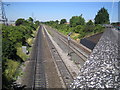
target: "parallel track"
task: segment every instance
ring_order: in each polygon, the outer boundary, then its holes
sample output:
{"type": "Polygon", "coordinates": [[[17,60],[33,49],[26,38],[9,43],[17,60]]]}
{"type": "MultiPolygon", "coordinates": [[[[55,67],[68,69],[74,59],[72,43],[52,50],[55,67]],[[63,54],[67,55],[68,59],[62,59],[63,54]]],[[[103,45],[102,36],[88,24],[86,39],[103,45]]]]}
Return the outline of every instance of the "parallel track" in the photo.
{"type": "MultiPolygon", "coordinates": [[[[68,47],[76,54],[85,62],[87,59],[87,57],[77,49],[74,47],[73,46],[72,44],[68,47]]],[[[66,45],[68,45],[67,41],[66,41],[63,39],[59,38],[59,40],[60,40],[66,45]]]]}
{"type": "MultiPolygon", "coordinates": [[[[83,61],[86,61],[88,56],[90,53],[90,52],[82,48],[81,50],[81,47],[71,40],[70,46],[69,46],[71,50],[75,52],[83,61]]],[[[63,36],[63,35],[56,31],[55,32],[59,34],[60,38],[58,39],[61,40],[64,44],[68,45],[68,42],[67,37],[63,36]]]]}
{"type": "Polygon", "coordinates": [[[60,73],[66,87],[66,88],[70,88],[70,84],[73,82],[73,78],[71,74],[66,66],[58,52],[50,39],[45,30],[45,35],[46,35],[49,46],[49,47],[51,50],[53,56],[56,64],[60,73]]]}
{"type": "MultiPolygon", "coordinates": [[[[72,39],[71,41],[72,45],[71,46],[75,48],[78,48],[78,51],[85,56],[89,55],[89,54],[92,52],[88,50],[74,41],[72,39]],[[80,52],[80,51],[85,52],[87,55],[84,54],[80,52]],[[79,50],[79,49],[80,49],[81,50],[79,50]]],[[[67,37],[58,32],[59,31],[53,30],[61,36],[61,38],[62,38],[67,41],[67,37]]]]}
{"type": "MultiPolygon", "coordinates": [[[[76,54],[82,59],[80,60],[83,60],[85,62],[90,54],[90,51],[87,50],[83,47],[79,45],[73,41],[71,40],[69,48],[76,54]]],[[[59,38],[58,39],[63,42],[66,46],[68,46],[68,42],[67,37],[61,34],[57,31],[53,29],[55,33],[57,33],[59,38]]]]}
{"type": "MultiPolygon", "coordinates": [[[[43,61],[41,57],[42,57],[42,54],[40,53],[41,47],[41,42],[44,42],[41,40],[43,37],[42,30],[42,26],[41,26],[38,32],[36,39],[35,47],[36,53],[35,52],[36,58],[35,57],[36,62],[35,60],[34,71],[33,70],[34,74],[34,78],[33,76],[34,81],[33,88],[32,90],[36,90],[36,89],[38,90],[42,88],[46,88],[46,82],[45,73],[43,61]]],[[[44,30],[47,41],[49,45],[49,47],[50,49],[56,64],[59,71],[66,87],[66,88],[70,88],[70,85],[73,81],[74,80],[73,77],[68,69],[68,67],[66,66],[58,52],[50,39],[46,31],[44,30]]],[[[81,59],[84,59],[84,62],[87,57],[84,55],[76,48],[71,44],[71,47],[70,47],[77,55],[79,51],[79,54],[80,52],[82,56],[81,59]]],[[[57,32],[58,33],[60,38],[59,38],[61,41],[67,45],[67,39],[63,36],[61,35],[57,32]]]]}

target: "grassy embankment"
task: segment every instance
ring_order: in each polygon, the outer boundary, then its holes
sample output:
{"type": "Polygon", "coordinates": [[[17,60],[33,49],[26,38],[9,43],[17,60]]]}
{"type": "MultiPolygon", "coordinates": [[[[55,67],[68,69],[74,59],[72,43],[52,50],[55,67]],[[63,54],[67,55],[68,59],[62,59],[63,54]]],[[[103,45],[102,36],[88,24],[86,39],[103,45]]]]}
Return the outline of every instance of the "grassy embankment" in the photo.
{"type": "MultiPolygon", "coordinates": [[[[17,50],[17,55],[22,58],[22,60],[26,61],[29,57],[30,59],[30,54],[32,49],[33,43],[35,39],[36,34],[37,36],[37,32],[39,28],[39,27],[35,30],[37,31],[32,30],[32,37],[29,38],[25,41],[31,46],[26,48],[28,49],[27,50],[29,51],[29,54],[27,54],[23,53],[22,48],[23,47],[18,47],[17,50]]],[[[18,73],[20,74],[16,75],[20,77],[21,76],[22,78],[23,73],[22,68],[19,68],[17,72],[18,73]]],[[[24,63],[20,65],[17,67],[21,66],[24,67],[26,65],[24,63]]]]}
{"type": "Polygon", "coordinates": [[[71,38],[75,40],[79,43],[80,41],[80,39],[88,37],[102,32],[104,31],[104,27],[103,27],[99,25],[97,25],[91,28],[90,26],[91,29],[89,29],[89,26],[84,26],[86,25],[81,26],[79,25],[75,27],[69,27],[69,25],[65,25],[64,23],[64,25],[60,25],[56,24],[57,25],[48,25],[52,28],[56,28],[54,29],[60,32],[60,33],[66,36],[67,36],[69,32],[72,32],[71,37],[71,38]],[[83,27],[81,28],[76,28],[78,27],[83,27]]]}

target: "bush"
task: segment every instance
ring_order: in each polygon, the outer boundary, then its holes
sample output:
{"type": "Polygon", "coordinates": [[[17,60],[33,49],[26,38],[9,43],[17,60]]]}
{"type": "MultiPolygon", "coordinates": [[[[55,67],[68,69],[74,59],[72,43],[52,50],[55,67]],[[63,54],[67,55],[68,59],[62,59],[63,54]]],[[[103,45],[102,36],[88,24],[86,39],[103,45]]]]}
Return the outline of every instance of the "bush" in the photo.
{"type": "Polygon", "coordinates": [[[4,73],[8,80],[8,81],[12,80],[14,76],[16,71],[18,68],[20,64],[19,62],[11,60],[12,59],[7,59],[6,63],[4,64],[7,66],[5,72],[4,73]]]}
{"type": "Polygon", "coordinates": [[[79,33],[79,32],[83,31],[83,26],[81,25],[79,25],[75,27],[74,30],[75,33],[79,33]]]}
{"type": "Polygon", "coordinates": [[[17,47],[17,54],[24,62],[28,57],[24,52],[23,54],[22,47],[17,47]]]}
{"type": "Polygon", "coordinates": [[[10,85],[14,77],[15,78],[18,74],[16,72],[16,71],[21,63],[27,59],[27,56],[23,53],[21,48],[23,44],[24,45],[28,44],[27,43],[26,40],[27,42],[28,38],[31,38],[32,37],[33,29],[34,31],[39,24],[38,20],[35,24],[32,22],[32,18],[30,21],[28,21],[24,19],[19,19],[16,21],[16,25],[18,26],[8,26],[2,25],[2,38],[3,36],[2,43],[2,49],[3,47],[2,52],[3,52],[2,55],[2,61],[3,69],[2,67],[3,81],[4,81],[3,84],[3,88],[8,88],[6,89],[10,90],[10,85]]]}
{"type": "Polygon", "coordinates": [[[2,48],[2,53],[3,51],[2,57],[5,57],[9,59],[14,59],[15,56],[17,51],[14,44],[13,45],[13,41],[12,43],[11,41],[4,38],[3,37],[2,48]]]}
{"type": "Polygon", "coordinates": [[[94,33],[101,32],[105,31],[104,30],[104,28],[100,25],[96,25],[94,29],[94,33]]]}
{"type": "Polygon", "coordinates": [[[94,31],[94,26],[92,25],[85,25],[84,27],[84,31],[85,33],[89,33],[94,31]]]}
{"type": "MultiPolygon", "coordinates": [[[[89,20],[86,24],[85,26],[85,21],[83,17],[82,18],[82,14],[81,16],[73,16],[70,20],[70,25],[62,24],[57,24],[57,23],[53,21],[48,22],[44,23],[46,24],[52,27],[52,28],[56,28],[57,30],[65,35],[66,35],[70,32],[77,33],[81,34],[78,36],[79,39],[80,37],[80,39],[85,37],[86,36],[93,35],[94,33],[98,33],[103,32],[103,27],[101,25],[97,25],[95,26],[93,22],[91,21],[93,20],[89,20]]],[[[78,37],[73,37],[76,39],[78,37]]]]}

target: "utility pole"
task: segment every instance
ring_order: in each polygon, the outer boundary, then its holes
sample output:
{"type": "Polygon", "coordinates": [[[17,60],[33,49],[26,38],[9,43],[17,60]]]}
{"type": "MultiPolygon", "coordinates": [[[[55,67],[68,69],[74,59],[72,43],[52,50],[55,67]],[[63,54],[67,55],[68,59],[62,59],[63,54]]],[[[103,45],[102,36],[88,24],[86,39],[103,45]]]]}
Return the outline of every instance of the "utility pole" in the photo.
{"type": "Polygon", "coordinates": [[[35,20],[34,16],[34,13],[32,12],[33,24],[35,20]]]}
{"type": "Polygon", "coordinates": [[[33,12],[32,13],[33,22],[37,21],[36,20],[36,18],[33,12]]]}
{"type": "Polygon", "coordinates": [[[1,22],[6,25],[9,24],[7,22],[8,20],[5,13],[4,5],[8,6],[9,5],[11,4],[6,4],[1,1],[3,0],[0,0],[0,22],[1,22]]]}
{"type": "Polygon", "coordinates": [[[71,31],[68,35],[68,55],[71,56],[70,53],[70,43],[71,39],[70,36],[72,33],[71,31]]]}
{"type": "Polygon", "coordinates": [[[118,22],[120,22],[120,0],[118,3],[118,22]]]}

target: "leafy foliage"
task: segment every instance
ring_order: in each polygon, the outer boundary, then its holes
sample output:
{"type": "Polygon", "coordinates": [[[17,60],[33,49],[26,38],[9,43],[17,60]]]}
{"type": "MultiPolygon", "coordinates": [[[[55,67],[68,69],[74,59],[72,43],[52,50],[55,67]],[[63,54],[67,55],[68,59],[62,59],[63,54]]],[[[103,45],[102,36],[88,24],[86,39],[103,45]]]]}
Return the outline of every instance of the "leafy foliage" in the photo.
{"type": "Polygon", "coordinates": [[[95,24],[91,21],[93,20],[89,20],[86,24],[87,25],[93,25],[95,24]]]}
{"type": "Polygon", "coordinates": [[[14,73],[15,75],[16,70],[20,63],[19,62],[8,59],[7,60],[5,64],[7,66],[5,72],[4,72],[9,82],[12,78],[14,78],[14,73]]]}
{"type": "Polygon", "coordinates": [[[73,16],[70,20],[70,26],[73,27],[77,26],[78,25],[84,25],[85,23],[85,21],[83,17],[81,16],[73,16]]]}
{"type": "Polygon", "coordinates": [[[101,27],[101,25],[96,25],[94,29],[94,33],[101,32],[103,32],[104,27],[101,27]]]}
{"type": "Polygon", "coordinates": [[[94,21],[95,19],[95,24],[109,24],[110,23],[108,11],[104,8],[104,7],[100,9],[95,17],[95,18],[94,21]]]}
{"type": "Polygon", "coordinates": [[[28,21],[31,23],[33,23],[33,18],[31,17],[29,17],[28,21]]]}
{"type": "Polygon", "coordinates": [[[16,49],[14,45],[13,46],[13,42],[11,42],[11,41],[4,38],[3,39],[2,46],[3,50],[2,48],[3,52],[2,50],[3,54],[3,57],[10,59],[14,59],[14,57],[16,53],[16,49]]]}
{"type": "Polygon", "coordinates": [[[84,31],[85,33],[89,33],[94,31],[94,26],[92,25],[85,25],[84,27],[84,31]]]}
{"type": "Polygon", "coordinates": [[[55,24],[59,24],[59,21],[58,20],[54,21],[57,23],[55,24]]]}
{"type": "Polygon", "coordinates": [[[10,86],[11,82],[15,79],[13,78],[16,77],[15,73],[20,64],[26,59],[25,55],[21,53],[23,52],[22,51],[21,46],[26,45],[27,45],[27,42],[26,42],[28,38],[32,37],[32,34],[35,29],[36,31],[36,29],[40,23],[38,22],[40,21],[36,21],[34,25],[33,20],[34,19],[30,18],[27,20],[23,19],[19,18],[21,19],[16,20],[16,23],[15,21],[16,26],[8,26],[2,25],[2,38],[3,36],[2,43],[2,49],[3,47],[2,52],[3,52],[2,55],[2,60],[3,70],[2,68],[3,74],[3,80],[6,82],[2,84],[4,89],[8,89],[10,90],[10,86]]]}
{"type": "Polygon", "coordinates": [[[74,29],[75,34],[76,33],[80,33],[83,29],[85,27],[81,25],[77,25],[74,29]]]}
{"type": "Polygon", "coordinates": [[[60,24],[65,24],[67,22],[66,19],[61,19],[60,24]]]}
{"type": "Polygon", "coordinates": [[[119,22],[110,23],[114,26],[119,26],[120,24],[120,22],[119,22]]]}
{"type": "Polygon", "coordinates": [[[16,71],[18,68],[20,64],[19,62],[11,60],[12,59],[6,59],[6,62],[4,62],[4,68],[5,68],[3,72],[2,77],[3,82],[2,83],[3,87],[1,87],[5,90],[11,90],[10,87],[11,89],[11,85],[13,81],[13,79],[16,75],[17,78],[16,73],[16,71]]]}
{"type": "MultiPolygon", "coordinates": [[[[82,14],[79,16],[73,16],[70,20],[70,24],[68,25],[63,24],[59,24],[54,21],[49,21],[44,23],[46,24],[54,28],[55,28],[60,32],[61,32],[66,35],[70,32],[77,33],[79,33],[79,39],[83,38],[87,36],[93,35],[94,34],[103,32],[104,28],[99,24],[109,23],[109,15],[106,9],[105,8],[101,8],[98,12],[98,13],[95,17],[95,22],[94,22],[91,20],[90,20],[86,23],[85,24],[85,20],[82,16],[82,14]]],[[[75,38],[77,38],[76,36],[75,38]]]]}
{"type": "Polygon", "coordinates": [[[46,24],[52,27],[57,29],[57,30],[65,35],[66,35],[70,32],[77,33],[80,35],[75,37],[73,38],[75,39],[79,38],[80,39],[86,37],[88,35],[94,35],[92,34],[103,32],[103,27],[100,25],[96,25],[98,24],[94,25],[94,21],[93,23],[92,20],[90,20],[86,23],[85,24],[85,20],[82,16],[82,15],[79,16],[73,16],[70,20],[70,24],[66,25],[68,24],[59,24],[55,22],[57,21],[50,21],[43,23],[46,24]]]}
{"type": "Polygon", "coordinates": [[[25,19],[21,18],[17,20],[16,19],[15,25],[18,26],[22,24],[22,25],[28,23],[25,19]]]}
{"type": "Polygon", "coordinates": [[[35,21],[35,28],[37,28],[40,24],[40,22],[39,21],[35,21]]]}

